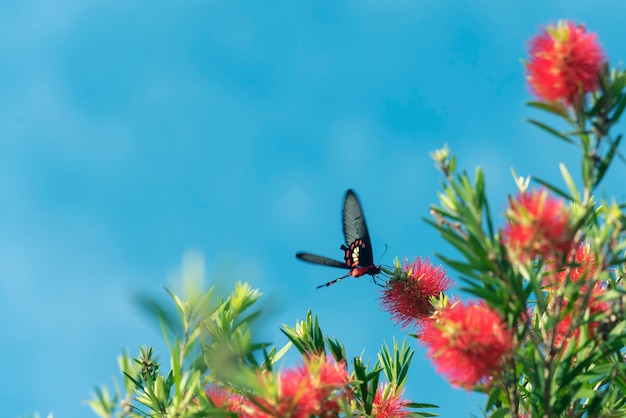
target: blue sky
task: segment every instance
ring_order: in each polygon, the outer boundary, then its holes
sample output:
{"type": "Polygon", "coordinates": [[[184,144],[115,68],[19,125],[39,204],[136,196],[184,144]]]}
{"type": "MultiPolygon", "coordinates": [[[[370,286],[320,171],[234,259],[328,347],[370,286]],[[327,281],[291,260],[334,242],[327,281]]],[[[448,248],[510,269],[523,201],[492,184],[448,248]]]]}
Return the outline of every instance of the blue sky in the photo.
{"type": "MultiPolygon", "coordinates": [[[[510,166],[521,175],[534,174],[559,183],[558,163],[563,161],[576,173],[576,152],[523,122],[534,114],[522,104],[529,99],[521,64],[527,40],[544,24],[568,17],[596,31],[613,64],[624,58],[622,1],[490,2],[346,1],[253,3],[231,1],[139,2],[62,0],[10,2],[0,5],[0,288],[0,356],[4,365],[0,401],[5,416],[54,412],[56,416],[89,416],[90,412],[81,402],[89,397],[95,385],[108,384],[117,373],[116,356],[125,348],[135,355],[141,345],[154,345],[166,360],[159,330],[137,305],[140,295],[160,295],[189,250],[204,255],[209,282],[247,280],[267,295],[273,304],[264,334],[280,345],[286,341],[277,328],[303,318],[309,308],[316,313],[326,334],[344,341],[349,355],[373,356],[383,342],[406,335],[377,306],[378,289],[365,279],[345,280],[332,288],[316,290],[315,286],[337,277],[338,271],[299,262],[293,255],[302,250],[340,258],[342,197],[348,187],[358,191],[364,208],[377,259],[390,246],[382,262],[390,265],[394,256],[429,256],[436,252],[455,255],[422,219],[435,199],[440,179],[427,153],[447,142],[464,168],[484,167],[493,210],[503,209],[507,193],[515,192],[510,166]]],[[[418,346],[406,393],[414,401],[440,404],[442,416],[480,415],[481,397],[453,389],[436,373],[418,346]]],[[[623,198],[624,163],[613,168],[605,191],[623,198]]]]}

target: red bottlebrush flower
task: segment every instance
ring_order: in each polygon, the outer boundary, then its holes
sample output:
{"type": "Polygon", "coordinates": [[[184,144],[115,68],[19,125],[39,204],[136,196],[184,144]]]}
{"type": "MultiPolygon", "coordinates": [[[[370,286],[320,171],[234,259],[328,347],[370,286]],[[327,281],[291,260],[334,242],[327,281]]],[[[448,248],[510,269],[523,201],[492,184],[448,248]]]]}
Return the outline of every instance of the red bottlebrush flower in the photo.
{"type": "Polygon", "coordinates": [[[320,356],[313,356],[308,359],[307,363],[307,367],[316,387],[331,391],[337,389],[346,387],[350,382],[350,378],[346,367],[345,362],[329,362],[324,354],[320,356]]]}
{"type": "Polygon", "coordinates": [[[605,59],[604,54],[596,38],[596,34],[587,32],[583,25],[577,26],[572,22],[566,21],[559,21],[556,26],[549,26],[529,42],[530,61],[526,64],[527,70],[527,79],[533,93],[542,100],[551,102],[558,101],[563,101],[570,105],[575,104],[580,100],[582,94],[595,90],[598,86],[598,74],[605,59]]]}
{"type": "MultiPolygon", "coordinates": [[[[608,303],[600,301],[600,297],[605,291],[602,282],[597,280],[596,273],[598,269],[595,256],[591,251],[591,247],[582,243],[575,248],[571,250],[565,262],[565,266],[554,260],[550,260],[546,265],[547,273],[544,277],[543,284],[551,293],[552,297],[557,298],[557,290],[569,283],[579,283],[579,293],[575,295],[575,300],[571,301],[571,296],[561,295],[554,304],[561,307],[560,312],[561,319],[557,320],[554,347],[565,348],[571,340],[577,340],[580,335],[581,327],[573,327],[573,321],[580,325],[582,317],[588,308],[591,316],[607,311],[611,308],[608,303]],[[563,315],[563,311],[567,309],[570,304],[568,312],[563,315]],[[587,294],[591,285],[591,295],[587,294]]],[[[586,328],[588,335],[593,336],[600,322],[590,321],[581,326],[586,328]]]]}
{"type": "Polygon", "coordinates": [[[551,197],[545,189],[523,192],[514,199],[510,199],[510,206],[507,212],[509,223],[503,230],[504,243],[512,258],[522,262],[534,259],[537,255],[546,258],[552,255],[565,253],[570,250],[573,234],[570,224],[571,210],[566,206],[564,201],[551,197]]]}
{"type": "MultiPolygon", "coordinates": [[[[610,311],[611,307],[607,302],[604,302],[599,299],[605,290],[599,284],[592,290],[585,306],[582,303],[582,299],[575,301],[571,310],[566,314],[557,323],[554,344],[555,347],[562,347],[563,351],[570,341],[575,341],[579,338],[582,327],[586,327],[586,331],[590,337],[594,337],[600,322],[596,321],[587,322],[582,325],[572,329],[572,322],[574,317],[581,317],[585,312],[588,307],[590,316],[610,311]]],[[[562,305],[562,309],[566,309],[568,302],[563,300],[562,305]]]]}
{"type": "Polygon", "coordinates": [[[442,267],[431,264],[428,259],[424,260],[418,257],[411,263],[406,259],[402,267],[406,275],[406,279],[397,280],[389,283],[384,289],[381,298],[381,307],[392,315],[392,319],[403,328],[413,324],[418,325],[432,314],[434,309],[430,302],[430,297],[436,297],[451,288],[452,282],[446,275],[446,271],[442,267]]]}
{"type": "Polygon", "coordinates": [[[372,408],[372,416],[379,418],[400,418],[409,416],[410,412],[406,407],[411,403],[403,398],[402,399],[403,391],[399,391],[395,388],[388,384],[383,384],[379,386],[374,398],[372,408]]]}
{"type": "Polygon", "coordinates": [[[234,393],[227,389],[217,385],[211,385],[206,388],[206,393],[208,397],[215,406],[231,412],[239,412],[244,401],[244,399],[241,395],[234,393]]]}
{"type": "MultiPolygon", "coordinates": [[[[289,369],[284,371],[276,377],[276,386],[267,388],[269,393],[262,395],[254,396],[252,400],[244,405],[243,408],[246,417],[253,418],[269,418],[279,416],[298,418],[307,418],[315,413],[316,397],[313,389],[311,385],[310,379],[305,367],[302,366],[295,369],[289,369]]],[[[260,378],[263,385],[268,385],[272,381],[266,375],[260,378]]]]}
{"type": "Polygon", "coordinates": [[[511,330],[507,329],[499,313],[489,308],[483,303],[471,303],[467,305],[458,302],[440,309],[433,315],[433,320],[425,323],[421,341],[428,348],[428,355],[432,358],[438,372],[448,375],[450,382],[455,386],[470,390],[472,386],[479,383],[489,376],[494,374],[500,370],[504,358],[512,353],[513,345],[512,341],[513,335],[511,330]]]}
{"type": "Polygon", "coordinates": [[[305,365],[283,371],[277,378],[276,392],[269,396],[259,397],[254,397],[254,402],[249,402],[243,407],[246,417],[253,418],[285,417],[300,418],[308,418],[312,416],[335,417],[339,412],[338,398],[346,397],[349,392],[350,377],[348,373],[344,362],[334,363],[329,362],[325,355],[315,355],[306,359],[305,365]]]}
{"type": "MultiPolygon", "coordinates": [[[[567,259],[567,263],[575,265],[571,267],[562,267],[558,262],[551,260],[545,265],[548,272],[544,278],[543,285],[549,288],[565,284],[567,281],[576,282],[580,281],[581,279],[586,281],[593,280],[596,272],[596,261],[595,256],[591,251],[591,247],[582,243],[574,250],[572,249],[567,259]]],[[[581,287],[581,292],[586,292],[586,284],[581,287]]],[[[601,284],[595,283],[599,286],[601,284]]]]}

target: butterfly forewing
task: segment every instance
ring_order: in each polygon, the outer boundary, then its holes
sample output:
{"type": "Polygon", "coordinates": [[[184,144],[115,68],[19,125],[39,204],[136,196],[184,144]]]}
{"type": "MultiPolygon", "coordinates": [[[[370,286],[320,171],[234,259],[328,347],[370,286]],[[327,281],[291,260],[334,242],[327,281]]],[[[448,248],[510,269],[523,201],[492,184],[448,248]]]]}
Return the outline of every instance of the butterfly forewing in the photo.
{"type": "Polygon", "coordinates": [[[296,255],[297,258],[304,261],[316,264],[347,269],[351,269],[353,267],[348,266],[345,262],[341,262],[330,258],[314,254],[298,252],[296,255]]]}
{"type": "Polygon", "coordinates": [[[346,244],[349,246],[359,239],[363,241],[363,245],[358,254],[358,266],[368,266],[373,264],[373,255],[368,231],[362,209],[359,201],[355,193],[350,188],[346,193],[344,202],[343,219],[343,228],[346,244]]]}

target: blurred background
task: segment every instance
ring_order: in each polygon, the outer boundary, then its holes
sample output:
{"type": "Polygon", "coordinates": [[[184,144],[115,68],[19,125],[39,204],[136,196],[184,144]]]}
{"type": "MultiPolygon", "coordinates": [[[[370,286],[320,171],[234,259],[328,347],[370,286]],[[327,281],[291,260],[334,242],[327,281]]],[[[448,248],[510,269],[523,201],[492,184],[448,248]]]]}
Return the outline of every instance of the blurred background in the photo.
{"type": "MultiPolygon", "coordinates": [[[[0,356],[3,371],[0,394],[3,416],[12,417],[35,411],[60,417],[93,416],[82,401],[90,397],[95,385],[108,384],[118,373],[116,357],[125,348],[135,357],[141,345],[153,345],[165,366],[169,363],[158,325],[140,306],[146,295],[162,298],[188,251],[204,255],[208,283],[247,280],[268,296],[261,337],[281,345],[287,342],[278,327],[303,319],[308,308],[318,315],[325,334],[342,340],[350,357],[361,354],[373,361],[381,343],[406,336],[378,306],[379,289],[367,278],[347,279],[327,289],[314,289],[343,272],[303,263],[294,258],[295,251],[307,251],[342,259],[341,203],[346,189],[354,187],[362,201],[376,257],[389,266],[394,257],[432,256],[435,252],[457,255],[422,221],[436,197],[440,179],[428,153],[446,143],[458,157],[458,167],[473,172],[477,165],[484,167],[493,213],[502,213],[508,193],[516,193],[510,167],[520,175],[534,174],[562,186],[557,164],[564,161],[574,174],[578,172],[577,150],[528,125],[523,119],[538,116],[522,103],[530,99],[520,59],[525,57],[526,42],[544,25],[567,17],[597,33],[613,65],[626,56],[623,32],[624,6],[622,0],[541,2],[443,1],[250,2],[222,1],[149,2],[61,0],[54,2],[28,0],[0,5],[0,307],[0,356]]],[[[445,379],[436,374],[424,350],[412,338],[408,341],[417,349],[405,396],[413,401],[440,404],[443,417],[479,416],[483,397],[451,388],[445,379]]],[[[610,171],[603,191],[624,199],[625,164],[619,161],[610,171]]]]}

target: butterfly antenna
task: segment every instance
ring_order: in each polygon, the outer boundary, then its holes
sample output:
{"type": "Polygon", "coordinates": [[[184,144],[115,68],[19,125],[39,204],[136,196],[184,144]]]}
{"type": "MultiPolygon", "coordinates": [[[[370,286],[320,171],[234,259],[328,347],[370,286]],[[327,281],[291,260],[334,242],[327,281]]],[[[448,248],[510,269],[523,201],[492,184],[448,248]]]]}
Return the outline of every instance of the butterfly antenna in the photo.
{"type": "Polygon", "coordinates": [[[350,276],[350,273],[346,274],[348,275],[343,276],[328,282],[322,285],[320,285],[316,287],[317,289],[325,287],[328,287],[336,283],[349,276],[350,276]]]}
{"type": "Polygon", "coordinates": [[[382,257],[383,258],[386,253],[388,249],[388,245],[386,243],[385,245],[385,250],[379,259],[379,262],[376,264],[379,265],[381,264],[382,257]]]}

